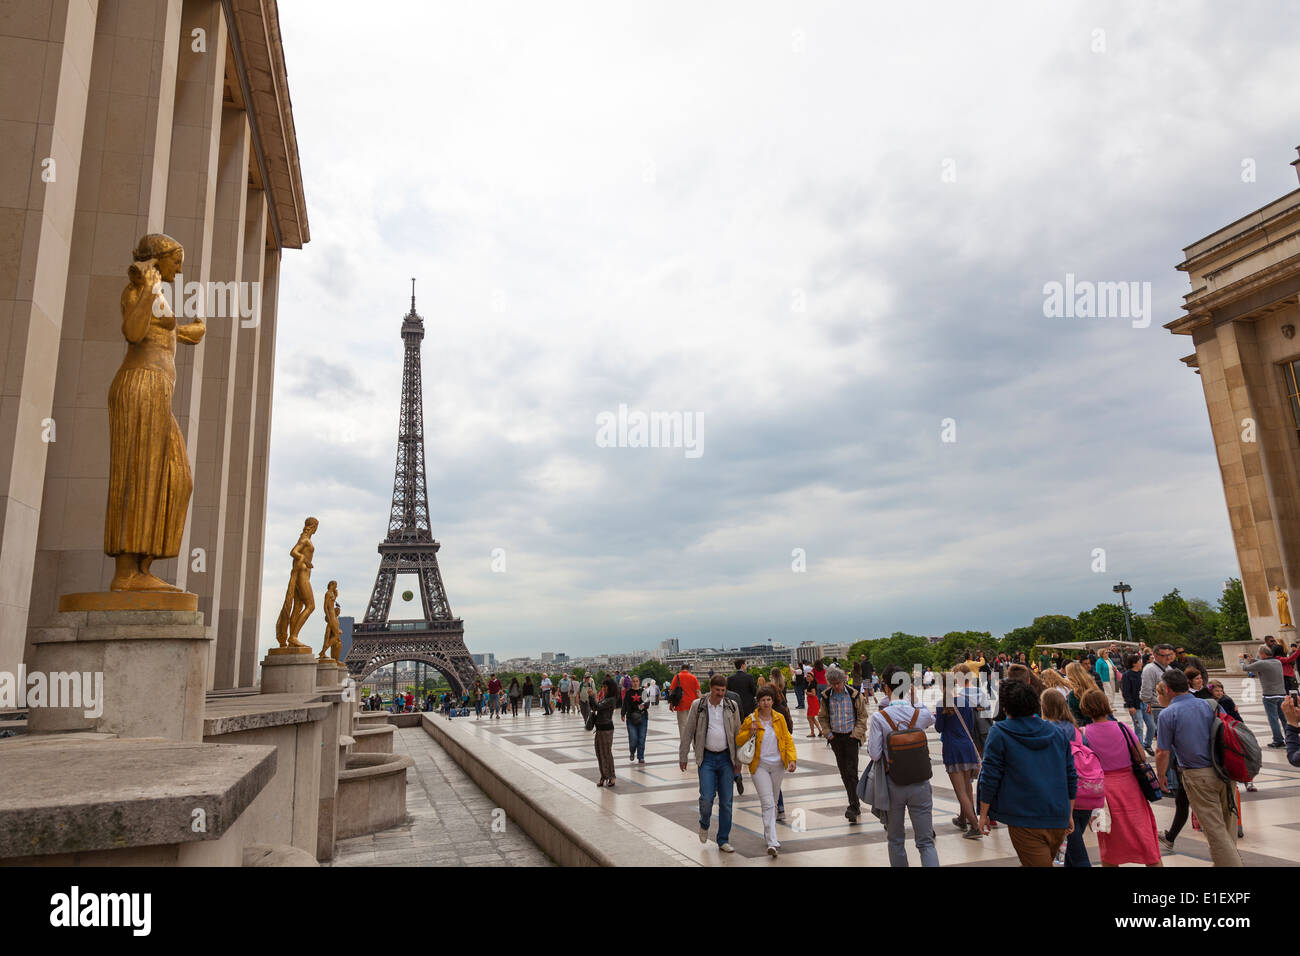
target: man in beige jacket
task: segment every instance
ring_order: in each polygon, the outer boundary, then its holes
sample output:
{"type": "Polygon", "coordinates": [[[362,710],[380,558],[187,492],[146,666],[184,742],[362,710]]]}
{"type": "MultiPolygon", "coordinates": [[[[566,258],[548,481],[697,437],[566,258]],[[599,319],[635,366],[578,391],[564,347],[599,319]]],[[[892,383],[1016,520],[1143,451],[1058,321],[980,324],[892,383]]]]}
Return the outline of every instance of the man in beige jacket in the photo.
{"type": "Polygon", "coordinates": [[[735,852],[729,840],[731,826],[734,781],[741,769],[737,753],[736,739],[741,725],[738,707],[726,697],[726,677],[716,673],[710,680],[709,694],[696,700],[688,710],[679,745],[679,765],[682,772],[686,772],[688,751],[694,743],[699,782],[699,841],[707,844],[713,804],[716,797],[719,808],[717,840],[720,851],[727,853],[735,852]]]}

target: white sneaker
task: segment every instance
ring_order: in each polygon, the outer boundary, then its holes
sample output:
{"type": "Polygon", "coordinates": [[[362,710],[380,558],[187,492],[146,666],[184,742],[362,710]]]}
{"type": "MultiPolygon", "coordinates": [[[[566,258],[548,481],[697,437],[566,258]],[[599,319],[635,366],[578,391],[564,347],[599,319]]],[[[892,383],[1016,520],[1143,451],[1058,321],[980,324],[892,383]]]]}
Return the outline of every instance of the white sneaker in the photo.
{"type": "Polygon", "coordinates": [[[704,844],[708,842],[708,835],[709,831],[705,828],[700,828],[698,832],[699,836],[699,843],[704,844]]]}
{"type": "Polygon", "coordinates": [[[719,846],[719,850],[724,853],[734,853],[734,847],[729,843],[724,843],[719,846]]]}
{"type": "Polygon", "coordinates": [[[778,848],[775,846],[767,846],[767,854],[771,857],[776,858],[778,854],[778,848]]]}

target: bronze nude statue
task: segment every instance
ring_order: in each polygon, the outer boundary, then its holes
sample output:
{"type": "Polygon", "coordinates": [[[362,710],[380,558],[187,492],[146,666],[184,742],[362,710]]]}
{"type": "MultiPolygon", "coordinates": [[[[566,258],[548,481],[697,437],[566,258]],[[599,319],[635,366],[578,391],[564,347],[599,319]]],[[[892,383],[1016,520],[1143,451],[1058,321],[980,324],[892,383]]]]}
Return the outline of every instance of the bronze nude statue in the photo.
{"type": "Polygon", "coordinates": [[[332,660],[338,663],[341,646],[341,628],[339,622],[339,616],[340,606],[336,603],[338,594],[336,581],[329,581],[325,597],[324,611],[326,626],[323,646],[318,659],[324,661],[332,660]]]}
{"type": "Polygon", "coordinates": [[[184,439],[170,407],[176,378],[175,363],[176,342],[198,345],[207,330],[202,320],[178,326],[174,315],[161,291],[161,283],[170,283],[182,267],[184,251],[180,243],[165,234],[151,233],[139,239],[128,274],[129,281],[121,296],[122,332],[128,344],[126,354],[109,390],[110,467],[105,526],[105,553],[117,560],[111,591],[181,591],[149,572],[153,560],[178,556],[193,484],[184,439]]]}
{"type": "Polygon", "coordinates": [[[293,562],[284,604],[276,624],[276,637],[280,648],[291,647],[304,648],[310,653],[310,648],[298,640],[298,635],[315,606],[310,580],[314,550],[311,538],[318,528],[318,520],[309,516],[305,521],[303,530],[297,542],[290,552],[293,562]]]}

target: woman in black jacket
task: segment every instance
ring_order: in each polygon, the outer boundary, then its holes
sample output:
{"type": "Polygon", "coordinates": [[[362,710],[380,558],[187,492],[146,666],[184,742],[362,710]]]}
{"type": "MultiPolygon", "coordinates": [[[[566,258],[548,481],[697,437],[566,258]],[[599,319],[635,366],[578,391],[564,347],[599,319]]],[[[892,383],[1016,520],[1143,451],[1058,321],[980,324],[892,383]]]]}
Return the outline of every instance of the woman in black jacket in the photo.
{"type": "Polygon", "coordinates": [[[631,688],[622,696],[621,713],[627,729],[631,761],[645,765],[645,748],[648,730],[648,716],[646,712],[648,705],[638,676],[631,676],[631,688]]]}
{"type": "MultiPolygon", "coordinates": [[[[1129,713],[1135,730],[1138,734],[1139,741],[1144,740],[1144,723],[1141,714],[1140,694],[1142,678],[1141,672],[1143,664],[1141,656],[1137,654],[1130,654],[1123,658],[1124,672],[1121,678],[1121,692],[1125,707],[1129,713]]],[[[1148,754],[1153,752],[1148,748],[1148,754]]]]}
{"type": "Polygon", "coordinates": [[[613,714],[620,704],[619,688],[612,677],[606,677],[598,696],[592,707],[595,713],[595,749],[601,776],[597,787],[613,787],[615,783],[614,757],[612,752],[613,726],[613,714]]]}
{"type": "Polygon", "coordinates": [[[522,689],[525,717],[530,716],[532,699],[535,693],[535,689],[530,675],[526,675],[522,689]]]}

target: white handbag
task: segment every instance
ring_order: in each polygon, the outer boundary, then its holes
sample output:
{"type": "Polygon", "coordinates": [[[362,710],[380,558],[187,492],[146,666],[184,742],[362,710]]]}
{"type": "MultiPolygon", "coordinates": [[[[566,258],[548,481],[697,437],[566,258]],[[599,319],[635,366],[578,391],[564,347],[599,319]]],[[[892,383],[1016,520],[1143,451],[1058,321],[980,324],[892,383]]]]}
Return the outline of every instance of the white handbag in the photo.
{"type": "Polygon", "coordinates": [[[737,760],[742,764],[748,764],[752,762],[756,753],[757,747],[757,738],[759,727],[758,721],[751,721],[751,735],[744,744],[739,747],[737,754],[737,760]]]}
{"type": "Polygon", "coordinates": [[[1089,829],[1096,833],[1111,833],[1111,817],[1107,804],[1101,807],[1093,811],[1089,821],[1089,829]]]}

